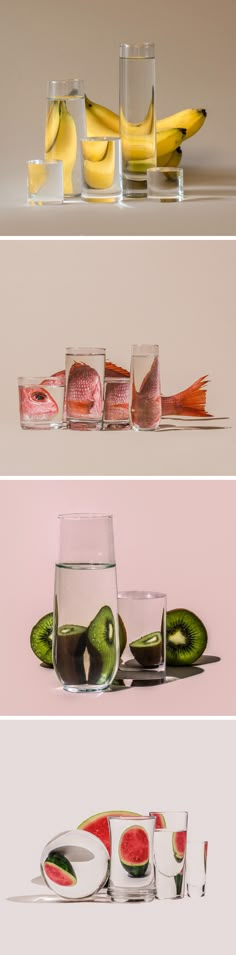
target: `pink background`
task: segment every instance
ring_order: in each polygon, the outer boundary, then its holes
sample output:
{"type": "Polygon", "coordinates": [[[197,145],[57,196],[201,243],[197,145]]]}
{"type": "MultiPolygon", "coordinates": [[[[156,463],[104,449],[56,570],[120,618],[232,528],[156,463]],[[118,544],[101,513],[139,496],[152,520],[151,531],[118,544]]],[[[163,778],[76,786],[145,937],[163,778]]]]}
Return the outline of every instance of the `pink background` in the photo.
{"type": "Polygon", "coordinates": [[[235,714],[235,547],[236,525],[236,481],[103,480],[47,480],[32,480],[4,481],[0,484],[1,555],[1,669],[0,710],[2,714],[90,715],[235,714]],[[75,510],[113,512],[119,589],[137,588],[163,590],[168,594],[168,607],[183,606],[193,610],[204,620],[209,636],[208,652],[222,657],[221,663],[208,664],[202,674],[164,686],[98,695],[68,695],[61,689],[53,671],[42,668],[30,650],[29,637],[31,629],[38,618],[52,609],[55,560],[57,556],[58,512],[75,510]]]}

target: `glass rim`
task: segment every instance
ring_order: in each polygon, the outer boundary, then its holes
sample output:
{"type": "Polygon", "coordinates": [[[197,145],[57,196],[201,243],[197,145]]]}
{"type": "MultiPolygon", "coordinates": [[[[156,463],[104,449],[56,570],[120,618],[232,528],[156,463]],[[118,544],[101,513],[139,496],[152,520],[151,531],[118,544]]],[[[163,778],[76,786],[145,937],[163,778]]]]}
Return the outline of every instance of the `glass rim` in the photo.
{"type": "Polygon", "coordinates": [[[73,513],[61,513],[57,515],[58,519],[78,520],[89,519],[107,519],[112,520],[113,516],[112,514],[98,513],[75,512],[73,513]]]}
{"type": "MultiPolygon", "coordinates": [[[[45,378],[37,376],[34,377],[30,376],[22,376],[17,378],[17,381],[20,386],[24,383],[28,382],[32,384],[35,384],[44,386],[44,380],[49,381],[49,377],[53,379],[52,386],[55,387],[61,388],[65,389],[65,385],[61,383],[57,382],[54,385],[54,380],[53,376],[45,376],[45,378]]],[[[50,385],[45,385],[45,388],[46,387],[50,387],[50,385]]]]}
{"type": "Polygon", "coordinates": [[[157,344],[149,344],[146,343],[142,344],[134,344],[130,347],[132,347],[132,357],[146,357],[150,355],[155,355],[159,357],[159,345],[157,344]],[[146,351],[143,350],[145,349],[146,351]]]}
{"type": "Polygon", "coordinates": [[[105,375],[105,384],[108,383],[125,383],[130,386],[130,377],[124,376],[115,376],[105,375]]]}
{"type": "Polygon", "coordinates": [[[38,165],[38,164],[46,166],[50,165],[51,166],[55,165],[58,166],[63,166],[63,160],[46,160],[44,158],[40,159],[30,159],[26,160],[26,165],[38,165]]]}
{"type": "Polygon", "coordinates": [[[131,815],[117,814],[119,813],[112,815],[107,814],[109,815],[107,817],[109,821],[112,820],[129,820],[131,824],[135,825],[136,826],[140,822],[144,820],[150,822],[150,815],[145,815],[147,814],[141,815],[131,815]]]}
{"type": "Polygon", "coordinates": [[[179,166],[180,167],[162,166],[154,166],[147,169],[147,178],[152,178],[153,174],[156,174],[157,172],[170,173],[174,173],[182,178],[183,176],[183,167],[179,166]]]}
{"type": "Polygon", "coordinates": [[[150,591],[135,591],[118,591],[118,599],[128,599],[130,598],[139,600],[144,599],[162,599],[167,597],[167,594],[165,593],[150,591]]]}
{"type": "Polygon", "coordinates": [[[47,81],[47,86],[48,98],[51,98],[51,95],[58,93],[58,98],[64,98],[59,96],[59,89],[62,91],[66,89],[69,90],[72,86],[71,92],[66,92],[64,96],[71,96],[72,97],[78,95],[84,96],[84,80],[77,77],[78,78],[72,78],[56,80],[54,79],[47,81]]]}
{"type": "Polygon", "coordinates": [[[148,41],[140,41],[131,43],[123,42],[120,43],[120,58],[148,58],[155,59],[155,43],[148,41]]]}
{"type": "Polygon", "coordinates": [[[81,138],[81,144],[85,143],[96,142],[108,142],[113,141],[121,143],[121,138],[120,136],[110,135],[104,136],[100,135],[102,136],[89,136],[81,138]]]}
{"type": "Polygon", "coordinates": [[[207,844],[208,846],[208,839],[204,840],[205,839],[194,839],[188,838],[188,846],[195,845],[202,846],[207,844]]]}
{"type": "Polygon", "coordinates": [[[100,355],[105,356],[106,352],[106,348],[99,348],[91,346],[66,346],[66,349],[65,354],[68,355],[100,355]]]}
{"type": "MultiPolygon", "coordinates": [[[[188,818],[188,814],[189,814],[187,810],[178,810],[168,809],[164,810],[164,811],[159,809],[158,812],[159,815],[163,815],[165,818],[165,814],[173,814],[177,815],[182,814],[187,816],[188,818]]],[[[157,814],[154,810],[150,811],[150,815],[152,816],[157,814]]]]}

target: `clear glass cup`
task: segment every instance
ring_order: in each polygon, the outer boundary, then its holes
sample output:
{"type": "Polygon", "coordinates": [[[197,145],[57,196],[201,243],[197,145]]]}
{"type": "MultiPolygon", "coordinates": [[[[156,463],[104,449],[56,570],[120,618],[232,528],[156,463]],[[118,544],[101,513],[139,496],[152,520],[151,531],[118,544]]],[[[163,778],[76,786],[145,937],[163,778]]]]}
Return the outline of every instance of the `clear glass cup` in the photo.
{"type": "Polygon", "coordinates": [[[66,349],[66,357],[65,361],[66,373],[66,407],[67,423],[70,428],[81,430],[102,430],[104,384],[105,370],[105,348],[82,347],[77,347],[70,347],[66,349]]]}
{"type": "Polygon", "coordinates": [[[55,429],[63,427],[64,423],[64,400],[65,388],[63,384],[58,384],[55,379],[36,377],[32,378],[26,377],[19,377],[18,381],[20,424],[23,429],[55,429]]]}
{"type": "Polygon", "coordinates": [[[187,873],[186,877],[187,887],[187,895],[191,898],[197,900],[205,895],[206,889],[207,862],[208,848],[208,841],[188,840],[187,845],[187,873]]]}
{"type": "Polygon", "coordinates": [[[128,645],[133,657],[133,665],[137,664],[137,668],[155,669],[155,674],[160,675],[160,682],[164,682],[166,666],[166,595],[155,592],[141,591],[123,591],[118,593],[118,610],[126,631],[128,645]]]}
{"type": "Polygon", "coordinates": [[[115,559],[112,516],[99,514],[82,514],[60,514],[60,536],[59,555],[55,570],[54,612],[53,619],[53,662],[56,674],[64,689],[73,692],[99,691],[107,689],[112,683],[118,668],[120,654],[119,645],[116,566],[115,559]]]}
{"type": "Polygon", "coordinates": [[[128,427],[130,423],[129,414],[130,392],[130,377],[114,377],[105,377],[104,398],[103,427],[104,430],[108,429],[117,430],[128,427]]]}
{"type": "Polygon", "coordinates": [[[56,160],[63,160],[64,198],[70,200],[78,198],[81,192],[81,172],[80,141],[82,137],[86,135],[86,114],[84,88],[83,81],[79,79],[71,79],[67,80],[53,80],[48,82],[47,109],[45,131],[45,159],[49,162],[56,160]]]}
{"type": "Polygon", "coordinates": [[[124,195],[130,197],[142,197],[147,195],[147,169],[156,165],[156,120],[155,97],[155,48],[154,43],[124,43],[120,44],[119,75],[120,101],[120,134],[122,142],[122,156],[123,190],[124,195]]]}
{"type": "Polygon", "coordinates": [[[37,158],[37,160],[31,160],[27,162],[27,200],[29,205],[58,204],[62,203],[64,198],[63,179],[63,165],[61,161],[48,162],[37,158]]]}
{"type": "Polygon", "coordinates": [[[81,159],[82,181],[81,195],[84,200],[96,202],[116,202],[120,200],[122,196],[121,153],[121,141],[119,137],[105,136],[84,138],[81,141],[81,159]]]}
{"type": "Polygon", "coordinates": [[[179,899],[184,897],[185,889],[186,855],[188,815],[187,811],[159,811],[149,813],[155,822],[154,843],[155,871],[156,883],[156,896],[159,900],[168,899],[179,899]]]}
{"type": "Polygon", "coordinates": [[[161,418],[161,391],[159,361],[159,350],[158,345],[132,345],[131,370],[130,405],[130,415],[131,425],[134,430],[157,430],[159,426],[161,418]]]}
{"type": "Polygon", "coordinates": [[[134,820],[127,816],[117,817],[109,817],[111,845],[110,873],[108,887],[108,893],[115,902],[143,901],[152,901],[155,896],[155,889],[153,843],[155,820],[146,815],[134,820]]]}
{"type": "Polygon", "coordinates": [[[109,857],[107,851],[102,841],[89,832],[77,829],[63,832],[51,839],[44,848],[41,857],[40,864],[42,875],[49,889],[61,898],[73,901],[94,896],[107,882],[109,857]]]}
{"type": "Polygon", "coordinates": [[[157,199],[164,202],[177,201],[182,201],[184,198],[184,186],[183,169],[170,167],[158,167],[148,170],[147,175],[147,179],[148,199],[157,199]]]}

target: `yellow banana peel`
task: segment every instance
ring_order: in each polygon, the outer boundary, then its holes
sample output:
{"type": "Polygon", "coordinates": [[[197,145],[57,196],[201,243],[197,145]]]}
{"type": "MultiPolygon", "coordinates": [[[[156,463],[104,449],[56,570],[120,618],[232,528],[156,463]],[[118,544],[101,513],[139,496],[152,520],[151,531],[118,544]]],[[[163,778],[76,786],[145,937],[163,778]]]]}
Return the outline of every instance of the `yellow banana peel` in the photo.
{"type": "Polygon", "coordinates": [[[106,189],[111,188],[114,180],[115,164],[115,142],[109,142],[107,146],[107,151],[105,157],[99,161],[101,162],[87,159],[84,160],[84,174],[85,180],[88,186],[94,189],[106,189]]]}
{"type": "Polygon", "coordinates": [[[63,162],[64,195],[73,195],[72,173],[76,161],[77,153],[77,135],[75,121],[69,112],[65,103],[61,100],[60,105],[60,119],[57,136],[51,149],[46,154],[47,161],[60,160],[64,161],[63,162]]]}

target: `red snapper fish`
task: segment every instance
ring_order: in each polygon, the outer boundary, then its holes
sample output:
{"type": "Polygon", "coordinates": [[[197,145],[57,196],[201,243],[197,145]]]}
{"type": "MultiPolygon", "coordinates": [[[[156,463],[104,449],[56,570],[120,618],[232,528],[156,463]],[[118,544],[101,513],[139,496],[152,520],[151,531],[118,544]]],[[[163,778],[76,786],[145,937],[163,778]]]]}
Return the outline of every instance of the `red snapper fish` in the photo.
{"type": "Polygon", "coordinates": [[[103,400],[101,381],[100,377],[96,369],[83,362],[74,362],[70,369],[68,379],[66,403],[67,403],[67,413],[71,416],[77,417],[90,415],[94,417],[101,417],[103,400]]]}
{"type": "MultiPolygon", "coordinates": [[[[213,417],[205,410],[207,394],[208,375],[204,375],[199,378],[186,389],[173,395],[167,396],[161,395],[162,413],[162,417],[169,416],[200,417],[205,419],[213,417]]],[[[128,370],[122,368],[109,361],[105,366],[106,377],[127,378],[127,386],[129,387],[130,374],[128,370]]],[[[65,384],[65,370],[53,373],[52,377],[47,380],[47,384],[56,383],[65,384]]],[[[114,388],[113,390],[113,402],[114,400],[114,388]]]]}
{"type": "Polygon", "coordinates": [[[132,382],[132,394],[131,413],[132,423],[141,428],[146,429],[153,428],[159,424],[161,416],[161,399],[160,386],[159,365],[157,356],[155,356],[150,369],[143,379],[139,392],[136,389],[134,376],[132,382]]]}
{"type": "Polygon", "coordinates": [[[56,402],[43,385],[39,385],[37,388],[27,387],[20,387],[19,393],[20,395],[20,412],[22,416],[28,416],[42,417],[48,419],[57,415],[58,413],[58,406],[56,402]]]}

